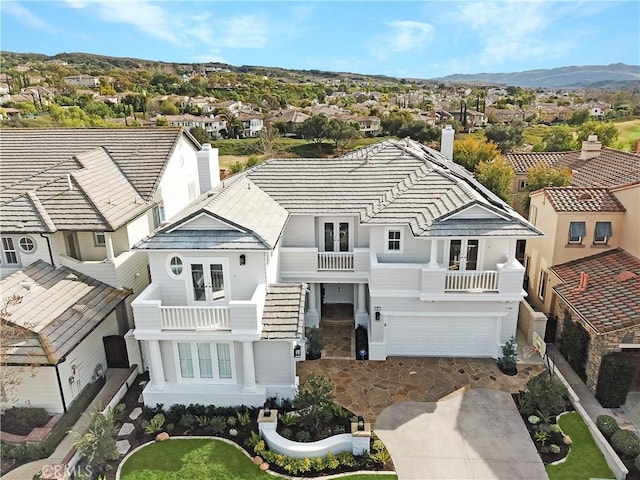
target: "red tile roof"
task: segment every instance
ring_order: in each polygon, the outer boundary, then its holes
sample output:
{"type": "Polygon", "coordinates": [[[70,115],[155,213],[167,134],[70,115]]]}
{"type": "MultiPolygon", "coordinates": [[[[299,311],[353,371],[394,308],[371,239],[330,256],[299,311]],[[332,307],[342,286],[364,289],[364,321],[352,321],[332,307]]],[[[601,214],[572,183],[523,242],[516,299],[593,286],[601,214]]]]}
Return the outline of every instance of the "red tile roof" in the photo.
{"type": "Polygon", "coordinates": [[[605,333],[640,325],[640,260],[621,249],[615,249],[552,267],[551,269],[564,283],[556,286],[552,289],[563,299],[599,334],[605,333]],[[582,291],[579,290],[581,272],[587,273],[588,277],[586,288],[582,291]]]}
{"type": "Polygon", "coordinates": [[[505,159],[513,166],[516,174],[526,174],[532,167],[541,165],[546,166],[554,166],[568,152],[530,152],[526,153],[510,153],[504,154],[505,159]]]}
{"type": "Polygon", "coordinates": [[[588,188],[566,187],[548,187],[543,189],[544,194],[549,200],[552,206],[556,212],[625,212],[626,210],[616,197],[606,188],[588,188]]]}
{"type": "Polygon", "coordinates": [[[613,149],[603,146],[599,156],[586,160],[580,159],[580,152],[569,152],[558,161],[558,166],[566,166],[572,170],[572,185],[582,187],[594,186],[605,187],[611,187],[634,182],[640,180],[640,155],[613,149]]]}

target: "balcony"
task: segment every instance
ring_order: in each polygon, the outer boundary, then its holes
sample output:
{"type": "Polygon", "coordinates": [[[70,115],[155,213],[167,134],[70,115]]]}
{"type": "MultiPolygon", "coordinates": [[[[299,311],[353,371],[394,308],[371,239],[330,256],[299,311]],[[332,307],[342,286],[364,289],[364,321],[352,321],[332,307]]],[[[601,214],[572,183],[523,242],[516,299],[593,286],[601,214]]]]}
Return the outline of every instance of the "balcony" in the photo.
{"type": "Polygon", "coordinates": [[[317,252],[318,267],[318,271],[354,271],[354,252],[317,252]]]}
{"type": "Polygon", "coordinates": [[[258,285],[250,300],[230,301],[227,306],[213,306],[207,307],[201,306],[171,305],[163,304],[161,288],[156,284],[150,284],[132,304],[134,312],[137,333],[135,338],[142,338],[137,334],[144,331],[155,332],[159,331],[216,332],[254,334],[259,333],[265,301],[266,289],[264,284],[258,285]]]}
{"type": "Polygon", "coordinates": [[[63,254],[59,255],[59,260],[60,264],[96,279],[111,286],[118,288],[129,288],[134,285],[138,274],[146,273],[148,261],[146,253],[134,251],[128,251],[120,254],[112,260],[88,261],[79,260],[63,254]]]}
{"type": "Polygon", "coordinates": [[[321,252],[315,247],[281,247],[280,252],[280,267],[282,279],[286,281],[311,281],[334,280],[338,277],[345,281],[367,281],[369,269],[369,249],[357,248],[350,252],[321,252]]]}
{"type": "Polygon", "coordinates": [[[444,291],[447,292],[498,292],[498,283],[499,275],[497,271],[447,271],[445,277],[445,282],[444,291]]]}

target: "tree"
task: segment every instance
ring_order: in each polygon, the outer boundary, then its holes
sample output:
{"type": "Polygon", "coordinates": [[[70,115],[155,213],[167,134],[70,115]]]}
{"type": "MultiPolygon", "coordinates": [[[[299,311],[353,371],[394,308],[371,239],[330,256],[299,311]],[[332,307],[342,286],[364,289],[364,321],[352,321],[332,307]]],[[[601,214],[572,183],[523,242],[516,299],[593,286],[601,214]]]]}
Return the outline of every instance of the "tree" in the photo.
{"type": "Polygon", "coordinates": [[[581,125],[590,120],[590,114],[589,110],[585,109],[581,109],[579,110],[574,110],[567,121],[568,125],[581,125]]]}
{"type": "Polygon", "coordinates": [[[586,141],[590,135],[597,135],[600,142],[605,146],[610,146],[618,139],[620,132],[612,122],[603,122],[589,121],[580,126],[577,132],[577,140],[579,146],[582,141],[586,141]]]}
{"type": "Polygon", "coordinates": [[[124,404],[120,404],[114,409],[108,409],[104,414],[98,410],[94,411],[91,415],[88,429],[83,433],[77,432],[73,432],[77,439],[74,444],[80,454],[85,460],[93,473],[100,475],[105,473],[108,460],[117,460],[119,456],[116,446],[117,424],[118,418],[125,408],[124,404]]]}
{"type": "Polygon", "coordinates": [[[485,142],[472,136],[468,136],[462,139],[454,141],[453,152],[453,161],[464,167],[471,172],[475,171],[479,163],[484,162],[490,162],[499,157],[500,153],[496,144],[491,142],[485,142]]]}
{"type": "Polygon", "coordinates": [[[558,152],[561,151],[569,151],[575,149],[575,143],[573,131],[567,125],[558,125],[549,128],[542,136],[542,142],[534,146],[534,151],[558,152]]]}
{"type": "Polygon", "coordinates": [[[321,426],[329,421],[332,417],[333,413],[332,409],[333,399],[333,385],[330,379],[323,376],[312,374],[304,382],[294,399],[294,405],[296,409],[300,411],[300,424],[305,425],[314,431],[318,437],[321,426]]]}
{"type": "Polygon", "coordinates": [[[205,129],[201,127],[196,126],[189,129],[189,132],[200,144],[209,143],[211,142],[211,137],[209,133],[205,129]]]}
{"type": "Polygon", "coordinates": [[[347,145],[352,139],[359,138],[361,134],[358,126],[348,122],[347,122],[334,118],[329,121],[327,128],[327,138],[331,139],[334,143],[336,150],[345,149],[347,145]]]}
{"type": "Polygon", "coordinates": [[[160,105],[160,113],[164,115],[175,115],[179,114],[179,108],[172,102],[168,99],[163,101],[160,105]]]}
{"type": "Polygon", "coordinates": [[[514,176],[514,168],[504,159],[500,157],[490,161],[482,161],[477,166],[475,176],[480,183],[499,197],[508,202],[512,193],[512,184],[514,176]]]}
{"type": "Polygon", "coordinates": [[[303,138],[312,140],[313,142],[317,144],[319,152],[322,153],[322,142],[327,136],[329,122],[326,116],[322,115],[315,115],[305,120],[298,129],[298,132],[303,138]]]}
{"type": "Polygon", "coordinates": [[[280,131],[276,128],[272,126],[264,127],[259,131],[256,147],[259,152],[265,155],[270,155],[278,150],[278,141],[280,138],[280,131]]]}
{"type": "Polygon", "coordinates": [[[403,124],[398,132],[398,136],[403,137],[409,137],[419,142],[424,143],[437,140],[440,136],[440,132],[435,128],[427,124],[426,122],[418,120],[413,120],[413,121],[403,124]]]}
{"type": "Polygon", "coordinates": [[[492,141],[498,145],[498,147],[502,153],[507,153],[517,147],[522,145],[524,141],[523,132],[523,127],[521,123],[515,123],[510,125],[498,124],[489,125],[485,130],[485,135],[488,141],[492,141]]]}
{"type": "Polygon", "coordinates": [[[571,179],[571,171],[567,168],[558,169],[542,165],[531,167],[527,174],[527,185],[525,189],[526,193],[522,200],[523,206],[527,212],[528,211],[530,202],[530,193],[545,187],[558,186],[566,186],[570,185],[571,179]]]}

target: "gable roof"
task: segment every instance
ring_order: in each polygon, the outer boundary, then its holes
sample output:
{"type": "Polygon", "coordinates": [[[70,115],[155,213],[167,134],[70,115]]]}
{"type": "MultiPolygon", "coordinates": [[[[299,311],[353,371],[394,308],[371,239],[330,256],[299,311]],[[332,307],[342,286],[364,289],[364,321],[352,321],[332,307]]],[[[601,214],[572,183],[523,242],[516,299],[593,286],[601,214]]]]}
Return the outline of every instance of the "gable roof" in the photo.
{"type": "Polygon", "coordinates": [[[2,164],[0,175],[0,228],[7,232],[52,232],[58,229],[79,230],[115,230],[150,207],[150,203],[166,166],[179,141],[191,141],[195,147],[200,147],[193,138],[178,128],[158,129],[5,129],[0,136],[0,157],[2,164]]]}
{"type": "Polygon", "coordinates": [[[537,152],[515,153],[516,152],[503,154],[503,156],[513,167],[516,174],[526,174],[532,167],[541,165],[547,167],[554,167],[558,162],[567,152],[537,152]]]}
{"type": "Polygon", "coordinates": [[[606,188],[555,187],[547,187],[531,195],[543,193],[550,202],[553,208],[557,212],[626,212],[625,208],[615,196],[606,188]]]}
{"type": "Polygon", "coordinates": [[[270,284],[265,298],[265,304],[263,309],[261,338],[269,340],[284,339],[297,339],[301,337],[303,333],[304,319],[305,297],[307,289],[307,284],[303,283],[280,283],[276,284],[270,284]]]}
{"type": "Polygon", "coordinates": [[[29,266],[8,276],[0,282],[3,300],[13,295],[21,297],[20,303],[10,309],[9,323],[14,332],[22,332],[11,338],[11,346],[8,352],[8,362],[16,364],[56,364],[70,352],[118,306],[131,292],[114,288],[87,276],[63,266],[55,267],[39,259],[29,266]]]}
{"type": "Polygon", "coordinates": [[[601,334],[634,326],[640,325],[640,259],[618,248],[606,252],[551,267],[551,271],[557,275],[563,283],[552,288],[556,293],[571,306],[596,333],[601,334]],[[578,290],[581,272],[588,274],[587,287],[583,292],[578,290]]]}

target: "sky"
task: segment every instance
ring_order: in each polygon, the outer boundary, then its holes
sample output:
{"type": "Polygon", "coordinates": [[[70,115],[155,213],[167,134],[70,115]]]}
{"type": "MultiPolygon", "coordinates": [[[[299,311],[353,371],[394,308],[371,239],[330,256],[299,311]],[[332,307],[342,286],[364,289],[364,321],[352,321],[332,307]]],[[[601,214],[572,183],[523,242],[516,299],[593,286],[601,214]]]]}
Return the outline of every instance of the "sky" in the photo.
{"type": "Polygon", "coordinates": [[[64,52],[82,52],[112,56],[181,63],[221,62],[236,66],[247,65],[385,75],[400,78],[436,78],[452,74],[513,72],[577,65],[640,64],[640,1],[540,0],[459,1],[455,0],[389,1],[212,1],[110,0],[22,1],[0,0],[1,50],[52,55],[64,52]]]}

